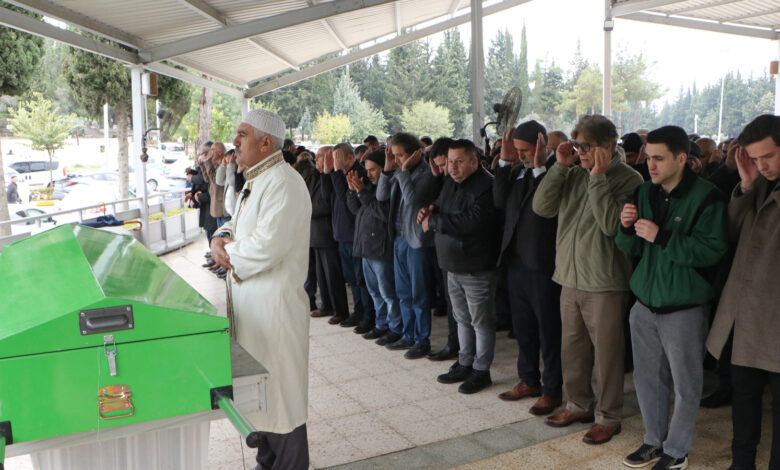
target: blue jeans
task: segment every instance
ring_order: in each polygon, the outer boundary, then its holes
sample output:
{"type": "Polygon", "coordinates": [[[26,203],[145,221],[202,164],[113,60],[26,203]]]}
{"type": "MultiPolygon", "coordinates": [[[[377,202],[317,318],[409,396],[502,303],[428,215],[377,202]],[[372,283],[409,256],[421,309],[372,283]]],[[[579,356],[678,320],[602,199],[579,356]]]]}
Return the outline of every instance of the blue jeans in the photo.
{"type": "Polygon", "coordinates": [[[426,247],[416,249],[409,246],[408,242],[402,237],[397,237],[394,242],[395,278],[396,292],[399,299],[401,313],[403,321],[403,338],[424,346],[430,346],[429,338],[431,327],[431,308],[430,303],[432,258],[433,260],[432,248],[426,247]]]}
{"type": "Polygon", "coordinates": [[[403,330],[401,313],[398,299],[396,295],[393,262],[388,262],[363,258],[363,270],[368,290],[373,300],[376,314],[375,327],[379,330],[389,330],[397,334],[401,334],[403,330]]]}
{"type": "Polygon", "coordinates": [[[231,216],[227,215],[229,216],[221,217],[219,217],[215,218],[218,229],[220,227],[225,223],[231,220],[231,216]]]}
{"type": "Polygon", "coordinates": [[[349,285],[353,296],[354,308],[354,313],[360,321],[367,317],[373,312],[370,305],[371,300],[364,280],[362,260],[361,258],[353,256],[353,243],[338,242],[338,249],[342,267],[344,278],[349,285]]]}

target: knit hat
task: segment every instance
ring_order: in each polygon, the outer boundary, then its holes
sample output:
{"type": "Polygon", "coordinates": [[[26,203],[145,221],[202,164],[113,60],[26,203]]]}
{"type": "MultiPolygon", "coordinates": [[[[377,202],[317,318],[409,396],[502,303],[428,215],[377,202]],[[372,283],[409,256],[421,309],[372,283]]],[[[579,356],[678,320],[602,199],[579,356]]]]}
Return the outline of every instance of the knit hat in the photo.
{"type": "Polygon", "coordinates": [[[371,161],[376,164],[381,168],[383,168],[385,164],[385,152],[383,149],[379,149],[372,152],[368,154],[365,158],[366,161],[371,161]]]}
{"type": "Polygon", "coordinates": [[[625,134],[621,137],[623,149],[627,152],[639,152],[643,144],[640,135],[634,132],[625,134]]]}
{"type": "Polygon", "coordinates": [[[279,139],[284,139],[286,134],[286,128],[283,120],[279,115],[271,111],[259,109],[244,112],[242,123],[246,123],[256,129],[279,139]]]}
{"type": "Polygon", "coordinates": [[[547,135],[546,128],[535,120],[531,120],[520,124],[515,129],[512,135],[512,138],[522,140],[531,144],[536,144],[540,132],[542,133],[545,139],[547,139],[547,135]]]}

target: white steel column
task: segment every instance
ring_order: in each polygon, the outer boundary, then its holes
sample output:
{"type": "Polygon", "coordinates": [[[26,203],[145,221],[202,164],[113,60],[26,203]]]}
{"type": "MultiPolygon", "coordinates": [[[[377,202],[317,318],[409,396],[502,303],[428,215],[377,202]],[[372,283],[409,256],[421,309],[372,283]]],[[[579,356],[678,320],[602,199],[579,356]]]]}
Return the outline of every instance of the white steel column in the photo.
{"type": "Polygon", "coordinates": [[[147,242],[148,227],[149,221],[148,200],[146,180],[146,164],[139,159],[143,148],[143,135],[145,131],[144,98],[142,93],[141,78],[143,68],[139,66],[131,66],[132,129],[133,127],[132,152],[128,159],[135,170],[134,172],[136,179],[136,197],[141,197],[140,206],[141,219],[143,226],[141,233],[141,242],[148,247],[147,242]]]}
{"type": "Polygon", "coordinates": [[[247,113],[251,110],[250,109],[251,98],[245,98],[243,101],[243,108],[242,106],[243,112],[247,113]]]}
{"type": "Polygon", "coordinates": [[[108,103],[104,103],[104,147],[105,151],[104,158],[104,167],[106,171],[109,171],[112,166],[111,163],[109,147],[110,141],[109,116],[109,110],[108,103]]]}
{"type": "Polygon", "coordinates": [[[483,35],[483,19],[482,0],[471,0],[471,63],[472,107],[472,112],[473,140],[479,147],[480,134],[480,130],[484,122],[484,58],[483,35]]]}
{"type": "MultiPolygon", "coordinates": [[[[780,70],[775,76],[775,100],[774,115],[780,115],[780,70]]],[[[780,40],[776,41],[778,46],[778,55],[777,60],[780,61],[780,40]]]]}
{"type": "Polygon", "coordinates": [[[612,102],[611,104],[612,94],[612,63],[611,40],[611,35],[614,24],[612,13],[612,0],[605,0],[604,42],[604,66],[603,81],[602,114],[611,120],[612,102]]]}

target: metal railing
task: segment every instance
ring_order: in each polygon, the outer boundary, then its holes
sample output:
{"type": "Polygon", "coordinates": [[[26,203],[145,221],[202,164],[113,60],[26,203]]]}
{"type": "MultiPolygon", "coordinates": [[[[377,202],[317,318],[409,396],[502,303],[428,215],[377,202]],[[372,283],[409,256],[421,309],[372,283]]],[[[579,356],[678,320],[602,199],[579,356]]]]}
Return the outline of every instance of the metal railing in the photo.
{"type": "MultiPolygon", "coordinates": [[[[140,222],[142,236],[135,236],[141,241],[145,241],[146,247],[156,254],[161,254],[191,243],[200,236],[197,212],[187,210],[183,195],[188,189],[161,191],[147,196],[147,215],[161,213],[160,219],[140,222]],[[182,210],[179,214],[169,215],[170,211],[182,210]]],[[[34,223],[39,229],[48,218],[56,223],[79,223],[95,221],[101,215],[112,215],[122,222],[138,221],[142,216],[141,206],[144,200],[140,197],[135,197],[52,212],[0,222],[0,227],[34,223]]],[[[6,244],[31,236],[32,232],[26,232],[0,237],[0,249],[6,244]]]]}

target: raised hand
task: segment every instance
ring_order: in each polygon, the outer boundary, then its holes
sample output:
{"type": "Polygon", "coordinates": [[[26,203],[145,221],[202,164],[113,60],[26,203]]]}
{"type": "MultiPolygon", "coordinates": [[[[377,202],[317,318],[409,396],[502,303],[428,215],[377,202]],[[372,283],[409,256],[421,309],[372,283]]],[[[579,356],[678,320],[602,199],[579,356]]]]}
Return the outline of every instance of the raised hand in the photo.
{"type": "Polygon", "coordinates": [[[398,164],[396,159],[392,152],[390,144],[385,149],[385,160],[384,171],[390,171],[394,170],[398,168],[398,164]]]}
{"type": "Polygon", "coordinates": [[[401,167],[401,171],[408,171],[416,166],[420,161],[422,157],[422,149],[418,149],[408,158],[403,163],[401,167]]]}
{"type": "Polygon", "coordinates": [[[348,173],[351,175],[351,180],[352,186],[356,192],[360,192],[364,190],[366,185],[365,184],[362,177],[354,170],[353,170],[348,173]]]}
{"type": "Polygon", "coordinates": [[[334,169],[334,159],[332,151],[328,150],[325,154],[324,158],[323,169],[323,174],[327,174],[331,173],[334,169]]]}
{"type": "Polygon", "coordinates": [[[600,147],[595,147],[594,152],[594,165],[591,171],[591,175],[602,174],[606,173],[606,172],[609,167],[612,157],[610,153],[606,148],[600,147]]]}
{"type": "Polygon", "coordinates": [[[516,164],[519,160],[519,156],[514,146],[512,136],[514,132],[515,128],[513,127],[504,132],[502,136],[502,142],[500,155],[500,159],[504,161],[512,164],[516,164]]]}
{"type": "Polygon", "coordinates": [[[572,141],[565,141],[560,144],[556,150],[556,159],[557,163],[563,166],[570,167],[573,165],[577,158],[577,155],[574,151],[574,147],[572,141]]]}
{"type": "Polygon", "coordinates": [[[739,174],[741,178],[741,188],[744,193],[752,189],[755,182],[759,175],[759,171],[754,160],[750,158],[744,147],[738,146],[736,150],[736,163],[739,174]]]}
{"type": "Polygon", "coordinates": [[[540,168],[544,167],[547,157],[547,142],[543,134],[539,132],[537,137],[537,141],[536,146],[533,163],[534,168],[540,168]]]}
{"type": "Polygon", "coordinates": [[[622,226],[628,228],[633,226],[638,219],[638,213],[636,205],[627,202],[624,206],[620,217],[622,226]]]}
{"type": "Polygon", "coordinates": [[[426,219],[430,216],[434,209],[434,205],[429,205],[428,207],[424,207],[419,210],[417,217],[417,223],[420,224],[426,219]]]}

